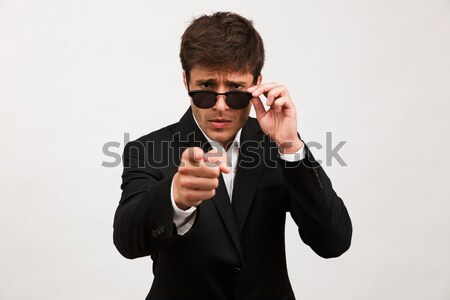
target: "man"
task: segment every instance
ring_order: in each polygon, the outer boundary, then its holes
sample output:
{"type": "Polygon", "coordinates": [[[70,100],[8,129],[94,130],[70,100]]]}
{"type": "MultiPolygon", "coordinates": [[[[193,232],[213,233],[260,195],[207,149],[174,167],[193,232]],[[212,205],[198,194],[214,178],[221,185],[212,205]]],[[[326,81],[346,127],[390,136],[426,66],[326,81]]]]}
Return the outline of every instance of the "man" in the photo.
{"type": "Polygon", "coordinates": [[[114,243],[124,257],[134,258],[152,255],[154,280],[147,298],[152,300],[185,299],[201,300],[228,299],[295,299],[287,273],[284,234],[286,212],[289,212],[298,226],[301,239],[319,255],[326,258],[337,257],[349,249],[352,232],[352,225],[345,206],[333,189],[330,180],[297,133],[297,116],[296,109],[286,87],[273,83],[262,83],[261,71],[264,61],[263,41],[250,21],[236,14],[222,12],[196,18],[183,34],[180,53],[185,87],[190,97],[191,105],[179,122],[158,130],[127,144],[123,156],[124,167],[121,199],[114,219],[114,243]],[[251,104],[255,108],[257,119],[249,118],[251,104]],[[264,95],[269,108],[266,110],[261,99],[264,95]]]}

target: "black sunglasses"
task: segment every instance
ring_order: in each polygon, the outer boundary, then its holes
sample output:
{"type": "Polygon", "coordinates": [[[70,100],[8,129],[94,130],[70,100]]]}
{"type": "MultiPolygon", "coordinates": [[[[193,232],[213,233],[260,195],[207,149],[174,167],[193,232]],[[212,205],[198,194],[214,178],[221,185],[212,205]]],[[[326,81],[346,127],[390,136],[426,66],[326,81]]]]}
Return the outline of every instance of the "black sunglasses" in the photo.
{"type": "Polygon", "coordinates": [[[223,93],[218,93],[214,91],[210,90],[197,90],[193,91],[189,91],[189,94],[192,98],[193,102],[197,107],[201,108],[206,109],[214,107],[217,101],[217,96],[221,95],[225,95],[227,99],[225,99],[227,106],[233,109],[242,109],[247,107],[252,97],[253,97],[251,93],[240,91],[230,91],[223,93]]]}
{"type": "Polygon", "coordinates": [[[199,108],[206,109],[214,107],[217,101],[217,96],[221,95],[225,95],[227,99],[225,99],[227,106],[233,109],[242,109],[247,107],[250,101],[253,97],[251,93],[237,90],[225,92],[226,93],[219,93],[212,90],[190,90],[189,85],[189,76],[186,76],[188,89],[188,93],[191,98],[195,106],[199,108]]]}

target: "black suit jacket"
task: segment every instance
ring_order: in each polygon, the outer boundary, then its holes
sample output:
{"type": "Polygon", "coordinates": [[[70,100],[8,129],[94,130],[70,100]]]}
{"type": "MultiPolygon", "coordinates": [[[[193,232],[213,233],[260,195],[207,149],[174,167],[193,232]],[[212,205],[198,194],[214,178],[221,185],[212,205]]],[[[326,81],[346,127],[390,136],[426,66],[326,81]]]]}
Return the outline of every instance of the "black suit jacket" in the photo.
{"type": "Polygon", "coordinates": [[[285,218],[288,211],[298,226],[301,239],[319,255],[325,258],[338,257],[350,247],[352,231],[351,221],[344,205],[333,189],[330,180],[305,144],[306,158],[300,162],[289,162],[279,159],[275,143],[265,136],[254,118],[249,118],[242,130],[240,153],[231,203],[222,176],[215,196],[199,205],[193,227],[184,236],[179,236],[173,221],[173,212],[170,189],[173,176],[177,171],[182,151],[188,147],[198,146],[208,151],[210,146],[196,124],[190,108],[179,122],[153,132],[127,144],[123,155],[122,196],[114,218],[114,243],[122,255],[130,259],[151,255],[153,262],[154,282],[146,299],[159,300],[182,299],[203,300],[230,299],[259,300],[270,299],[276,300],[295,299],[288,277],[285,256],[285,218]]]}

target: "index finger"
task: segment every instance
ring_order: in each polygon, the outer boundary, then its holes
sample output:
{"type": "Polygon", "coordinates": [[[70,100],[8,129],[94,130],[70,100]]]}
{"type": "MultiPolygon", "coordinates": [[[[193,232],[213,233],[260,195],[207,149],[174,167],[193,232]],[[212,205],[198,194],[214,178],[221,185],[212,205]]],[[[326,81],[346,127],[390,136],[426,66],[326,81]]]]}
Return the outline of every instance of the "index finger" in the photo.
{"type": "Polygon", "coordinates": [[[248,92],[253,93],[251,94],[255,97],[258,97],[274,88],[278,86],[278,84],[274,82],[270,83],[269,83],[257,85],[252,87],[248,89],[248,92]]]}
{"type": "Polygon", "coordinates": [[[197,147],[190,147],[185,150],[182,155],[182,160],[186,160],[190,163],[194,164],[195,165],[199,165],[197,164],[203,161],[203,158],[204,152],[201,148],[197,147]]]}

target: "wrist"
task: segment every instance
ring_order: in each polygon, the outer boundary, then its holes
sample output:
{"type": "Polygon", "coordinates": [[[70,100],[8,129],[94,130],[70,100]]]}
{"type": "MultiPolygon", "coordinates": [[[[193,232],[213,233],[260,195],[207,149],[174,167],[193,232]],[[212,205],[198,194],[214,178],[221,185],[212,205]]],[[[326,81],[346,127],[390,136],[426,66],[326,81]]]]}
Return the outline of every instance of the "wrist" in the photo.
{"type": "Polygon", "coordinates": [[[178,208],[184,211],[189,209],[191,207],[189,206],[188,206],[182,203],[175,200],[175,203],[178,208]]]}
{"type": "Polygon", "coordinates": [[[179,178],[179,173],[177,172],[174,176],[173,181],[174,179],[173,190],[173,199],[177,207],[182,210],[186,210],[190,208],[191,207],[183,203],[180,199],[178,184],[179,178]]]}
{"type": "Polygon", "coordinates": [[[297,140],[286,142],[280,143],[278,146],[280,152],[284,154],[291,154],[295,153],[301,149],[304,145],[304,143],[299,139],[295,139],[297,140]]]}

